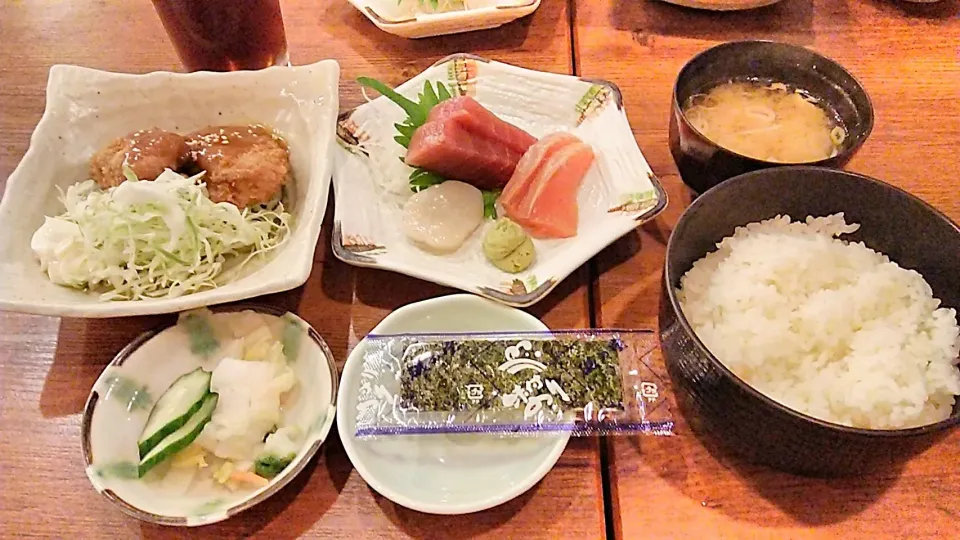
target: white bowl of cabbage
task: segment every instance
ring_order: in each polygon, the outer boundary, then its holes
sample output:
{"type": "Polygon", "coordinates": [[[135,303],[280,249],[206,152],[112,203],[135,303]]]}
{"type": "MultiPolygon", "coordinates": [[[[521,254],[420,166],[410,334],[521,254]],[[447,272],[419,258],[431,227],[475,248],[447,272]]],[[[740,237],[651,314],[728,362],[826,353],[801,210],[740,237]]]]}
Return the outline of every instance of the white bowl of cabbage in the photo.
{"type": "MultiPolygon", "coordinates": [[[[7,181],[0,207],[0,310],[73,317],[114,317],[177,312],[289,290],[303,284],[310,274],[329,191],[331,164],[328,154],[337,118],[339,67],[335,61],[327,60],[310,65],[228,73],[177,73],[119,74],[60,64],[50,69],[44,114],[34,132],[27,153],[7,181]],[[281,189],[260,191],[261,183],[275,189],[278,182],[259,173],[244,175],[243,193],[223,193],[221,187],[241,183],[230,175],[243,171],[211,168],[212,153],[192,144],[223,141],[221,148],[237,150],[259,128],[261,141],[278,141],[283,150],[276,176],[285,179],[281,189]],[[150,134],[160,133],[183,148],[170,157],[150,134]],[[278,192],[274,201],[261,195],[278,192]],[[203,133],[219,127],[220,133],[203,133]]],[[[233,165],[264,167],[273,150],[232,160],[233,165]]]]}
{"type": "Polygon", "coordinates": [[[148,522],[177,526],[198,526],[222,521],[267,499],[293,479],[317,452],[331,429],[336,412],[337,373],[331,352],[317,332],[296,315],[264,307],[238,308],[214,312],[204,309],[182,313],[175,325],[143,335],[120,352],[96,381],[82,417],[82,447],[86,473],[95,489],[129,515],[148,522]]]}

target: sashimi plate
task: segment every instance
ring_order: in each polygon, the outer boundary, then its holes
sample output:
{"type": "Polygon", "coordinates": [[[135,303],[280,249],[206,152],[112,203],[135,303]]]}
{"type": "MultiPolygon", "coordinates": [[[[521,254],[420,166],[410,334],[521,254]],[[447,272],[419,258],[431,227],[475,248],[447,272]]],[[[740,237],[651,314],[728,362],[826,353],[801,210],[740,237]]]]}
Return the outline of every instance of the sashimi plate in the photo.
{"type": "Polygon", "coordinates": [[[611,82],[535,71],[459,53],[442,60],[396,89],[401,94],[414,100],[426,81],[444,83],[453,95],[470,96],[505,121],[510,122],[538,138],[558,131],[571,132],[593,148],[596,160],[578,191],[579,222],[577,235],[568,239],[534,240],[537,255],[533,266],[517,274],[503,272],[485,259],[481,245],[485,232],[494,222],[487,219],[456,252],[440,256],[423,250],[407,238],[402,227],[403,202],[412,195],[407,182],[411,169],[401,162],[405,150],[395,140],[395,124],[405,120],[403,110],[382,95],[339,117],[333,182],[336,202],[332,246],[335,256],[349,264],[389,270],[477,294],[511,306],[527,307],[541,300],[560,282],[610,243],[656,216],[667,204],[666,194],[640,151],[630,128],[619,89],[611,82]]]}

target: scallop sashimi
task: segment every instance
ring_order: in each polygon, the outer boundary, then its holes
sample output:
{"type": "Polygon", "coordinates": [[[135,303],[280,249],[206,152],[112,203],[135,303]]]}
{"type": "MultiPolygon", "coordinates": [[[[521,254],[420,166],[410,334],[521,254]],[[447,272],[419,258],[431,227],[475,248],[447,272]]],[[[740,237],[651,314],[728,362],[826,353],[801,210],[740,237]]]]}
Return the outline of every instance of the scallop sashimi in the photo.
{"type": "Polygon", "coordinates": [[[403,230],[410,240],[422,247],[434,252],[445,253],[456,251],[471,235],[484,219],[484,205],[482,193],[475,187],[461,181],[447,181],[414,194],[405,204],[403,215],[403,230]]]}
{"type": "Polygon", "coordinates": [[[577,196],[583,180],[596,159],[593,149],[574,137],[571,139],[559,135],[546,137],[530,148],[525,156],[523,167],[519,166],[504,191],[508,197],[501,198],[500,202],[508,216],[538,238],[568,238],[577,235],[579,220],[577,196]]]}

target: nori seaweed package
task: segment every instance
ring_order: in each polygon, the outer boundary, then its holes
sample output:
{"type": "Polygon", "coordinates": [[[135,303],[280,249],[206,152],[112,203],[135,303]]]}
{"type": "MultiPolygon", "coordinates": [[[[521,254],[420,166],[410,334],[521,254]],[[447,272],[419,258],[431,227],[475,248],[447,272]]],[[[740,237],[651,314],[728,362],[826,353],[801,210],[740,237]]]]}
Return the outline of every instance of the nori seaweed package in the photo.
{"type": "Polygon", "coordinates": [[[654,334],[647,331],[617,331],[579,330],[567,331],[490,333],[370,335],[365,339],[364,366],[357,400],[357,437],[453,433],[490,433],[524,435],[563,433],[582,435],[635,434],[672,435],[673,427],[662,378],[647,364],[658,343],[654,334]]]}

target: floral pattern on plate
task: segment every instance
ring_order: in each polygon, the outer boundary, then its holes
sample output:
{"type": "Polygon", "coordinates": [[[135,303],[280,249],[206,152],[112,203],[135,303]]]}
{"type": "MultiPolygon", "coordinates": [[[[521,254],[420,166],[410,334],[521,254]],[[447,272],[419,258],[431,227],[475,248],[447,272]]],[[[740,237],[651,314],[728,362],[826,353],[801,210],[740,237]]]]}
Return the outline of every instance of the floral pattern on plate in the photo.
{"type": "Polygon", "coordinates": [[[394,141],[394,123],[404,120],[404,111],[382,96],[339,116],[333,185],[336,197],[333,254],[349,264],[386,269],[480,295],[512,306],[530,306],[545,297],[557,284],[609,244],[658,214],[667,204],[666,194],[640,151],[628,123],[620,91],[613,83],[529,70],[464,54],[447,57],[396,89],[400,93],[413,99],[426,81],[445,83],[454,95],[470,95],[500,117],[539,137],[558,131],[570,131],[592,146],[598,159],[581,186],[578,197],[580,220],[577,237],[555,240],[535,240],[538,260],[526,271],[513,275],[499,270],[484,258],[481,247],[483,234],[493,221],[487,220],[457,252],[447,255],[434,255],[420,249],[408,240],[400,228],[402,203],[411,194],[407,182],[411,169],[402,163],[404,149],[394,141]]]}

